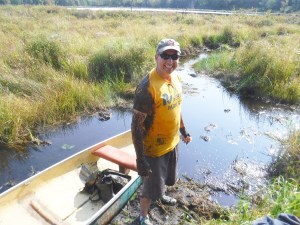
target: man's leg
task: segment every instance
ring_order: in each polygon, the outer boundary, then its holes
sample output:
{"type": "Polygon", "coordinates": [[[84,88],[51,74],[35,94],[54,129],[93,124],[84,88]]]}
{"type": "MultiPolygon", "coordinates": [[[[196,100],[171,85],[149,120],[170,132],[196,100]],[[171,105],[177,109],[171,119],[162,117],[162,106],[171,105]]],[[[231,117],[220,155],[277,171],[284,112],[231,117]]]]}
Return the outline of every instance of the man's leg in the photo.
{"type": "Polygon", "coordinates": [[[140,200],[140,210],[141,210],[140,212],[141,216],[146,217],[148,214],[151,203],[151,199],[145,197],[141,197],[140,200]]]}

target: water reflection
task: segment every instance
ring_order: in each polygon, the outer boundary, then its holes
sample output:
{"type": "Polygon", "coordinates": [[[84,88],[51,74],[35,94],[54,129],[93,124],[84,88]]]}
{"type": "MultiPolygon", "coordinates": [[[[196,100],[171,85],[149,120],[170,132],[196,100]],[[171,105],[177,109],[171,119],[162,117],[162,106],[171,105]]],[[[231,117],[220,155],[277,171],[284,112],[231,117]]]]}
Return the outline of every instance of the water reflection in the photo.
{"type": "Polygon", "coordinates": [[[43,146],[28,146],[22,152],[0,146],[0,192],[7,190],[12,185],[19,182],[48,167],[72,155],[73,154],[112,136],[130,129],[131,117],[131,113],[127,111],[116,111],[112,110],[112,119],[105,121],[100,121],[98,114],[83,117],[76,123],[69,123],[55,129],[46,129],[40,130],[41,134],[39,137],[42,140],[46,140],[52,143],[51,145],[43,146]]]}
{"type": "MultiPolygon", "coordinates": [[[[182,144],[180,160],[180,170],[181,174],[186,174],[207,184],[217,190],[224,190],[214,197],[222,204],[230,205],[235,203],[236,199],[231,195],[227,187],[232,187],[232,189],[249,187],[248,191],[252,193],[261,185],[265,182],[265,175],[266,165],[270,162],[280,146],[278,140],[286,136],[291,124],[295,125],[299,123],[299,113],[295,110],[278,105],[251,100],[242,100],[236,95],[228,93],[222,86],[219,81],[208,77],[203,74],[197,74],[191,67],[197,59],[184,64],[181,70],[184,77],[185,85],[189,89],[186,90],[183,108],[183,115],[188,130],[193,136],[193,142],[186,146],[182,144]],[[223,195],[224,191],[229,195],[223,195]],[[191,94],[188,90],[192,90],[191,94]]],[[[201,55],[200,59],[207,56],[201,55]]]]}

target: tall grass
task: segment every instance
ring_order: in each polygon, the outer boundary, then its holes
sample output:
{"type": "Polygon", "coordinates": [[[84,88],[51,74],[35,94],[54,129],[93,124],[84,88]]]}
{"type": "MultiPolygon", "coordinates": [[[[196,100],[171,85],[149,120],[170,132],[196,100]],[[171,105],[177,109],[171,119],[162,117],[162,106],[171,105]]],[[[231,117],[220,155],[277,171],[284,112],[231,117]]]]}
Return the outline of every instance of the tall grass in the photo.
{"type": "Polygon", "coordinates": [[[255,90],[259,93],[253,93],[259,96],[268,96],[278,100],[294,103],[299,102],[300,96],[300,69],[297,62],[298,60],[297,54],[292,46],[286,46],[286,43],[275,41],[269,42],[265,40],[254,42],[248,43],[237,51],[236,58],[237,61],[240,66],[241,74],[241,78],[238,89],[240,91],[247,89],[255,90]]]}
{"type": "Polygon", "coordinates": [[[58,70],[62,68],[65,63],[65,54],[59,44],[53,41],[49,40],[45,37],[41,36],[42,37],[39,37],[35,40],[27,44],[26,49],[25,49],[31,57],[32,57],[37,61],[36,63],[48,64],[53,67],[53,68],[58,70]]]}
{"type": "Polygon", "coordinates": [[[151,50],[151,46],[145,42],[143,43],[123,43],[119,41],[117,42],[107,43],[99,52],[93,55],[89,61],[89,73],[92,79],[99,80],[110,79],[114,80],[118,80],[122,82],[130,82],[137,79],[141,74],[145,73],[146,70],[149,63],[147,62],[152,62],[153,58],[148,52],[151,50]]]}

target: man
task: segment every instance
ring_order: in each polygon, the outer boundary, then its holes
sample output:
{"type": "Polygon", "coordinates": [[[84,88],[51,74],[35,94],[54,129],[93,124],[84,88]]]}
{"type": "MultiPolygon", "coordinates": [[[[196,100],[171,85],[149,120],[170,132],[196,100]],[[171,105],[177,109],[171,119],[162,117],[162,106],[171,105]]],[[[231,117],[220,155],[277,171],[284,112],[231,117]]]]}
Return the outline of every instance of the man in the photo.
{"type": "Polygon", "coordinates": [[[179,43],[172,39],[163,39],[158,44],[155,57],[156,67],[152,69],[148,75],[147,74],[136,88],[134,101],[132,122],[131,126],[132,132],[132,137],[137,157],[137,165],[138,173],[143,179],[143,184],[140,201],[140,217],[137,219],[139,224],[151,224],[148,214],[149,209],[152,201],[159,199],[164,203],[172,205],[176,204],[177,200],[165,195],[165,185],[171,186],[175,184],[176,180],[179,136],[177,131],[180,131],[183,142],[187,144],[192,140],[191,136],[186,131],[181,114],[182,93],[181,80],[180,76],[175,71],[179,62],[179,57],[181,52],[179,43]]]}

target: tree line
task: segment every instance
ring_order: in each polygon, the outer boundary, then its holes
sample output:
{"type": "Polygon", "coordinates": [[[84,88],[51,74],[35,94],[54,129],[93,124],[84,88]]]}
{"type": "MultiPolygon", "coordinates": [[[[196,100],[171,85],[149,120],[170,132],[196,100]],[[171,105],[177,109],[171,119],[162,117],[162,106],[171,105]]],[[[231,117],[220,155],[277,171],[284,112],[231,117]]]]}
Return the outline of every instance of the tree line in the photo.
{"type": "Polygon", "coordinates": [[[234,10],[249,9],[259,11],[269,11],[282,12],[286,13],[300,11],[300,0],[0,0],[0,4],[4,5],[6,4],[19,5],[23,4],[36,5],[49,5],[72,6],[79,6],[102,7],[135,7],[158,8],[168,8],[193,9],[200,9],[223,10],[234,10]]]}

